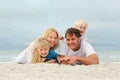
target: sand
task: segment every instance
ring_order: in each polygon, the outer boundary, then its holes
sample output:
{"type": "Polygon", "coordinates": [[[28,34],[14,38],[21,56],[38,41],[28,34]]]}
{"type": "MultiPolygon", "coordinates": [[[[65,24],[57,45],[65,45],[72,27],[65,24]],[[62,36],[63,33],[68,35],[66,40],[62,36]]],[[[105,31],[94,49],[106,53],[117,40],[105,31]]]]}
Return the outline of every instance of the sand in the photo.
{"type": "Polygon", "coordinates": [[[83,65],[73,65],[75,66],[70,65],[66,65],[52,64],[38,63],[40,64],[25,64],[9,63],[0,63],[0,80],[120,80],[120,62],[103,62],[97,65],[87,65],[89,66],[83,65]]]}

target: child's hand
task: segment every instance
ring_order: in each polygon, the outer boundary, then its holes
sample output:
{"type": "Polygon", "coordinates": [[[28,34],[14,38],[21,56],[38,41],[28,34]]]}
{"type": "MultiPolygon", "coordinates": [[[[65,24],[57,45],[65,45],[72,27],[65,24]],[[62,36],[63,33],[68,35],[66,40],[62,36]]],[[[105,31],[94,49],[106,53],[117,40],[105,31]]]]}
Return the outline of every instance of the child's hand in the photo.
{"type": "Polygon", "coordinates": [[[41,62],[45,62],[46,58],[41,58],[41,62]]]}
{"type": "Polygon", "coordinates": [[[61,40],[63,40],[65,38],[62,36],[58,38],[61,40]]]}

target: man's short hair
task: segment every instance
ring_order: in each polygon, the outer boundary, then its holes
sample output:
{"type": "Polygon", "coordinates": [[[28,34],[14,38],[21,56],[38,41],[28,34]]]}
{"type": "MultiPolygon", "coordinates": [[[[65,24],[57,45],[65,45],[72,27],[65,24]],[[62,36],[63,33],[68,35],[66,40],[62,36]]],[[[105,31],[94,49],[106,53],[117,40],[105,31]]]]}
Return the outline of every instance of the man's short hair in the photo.
{"type": "Polygon", "coordinates": [[[80,31],[78,29],[74,28],[70,27],[72,28],[68,28],[65,34],[65,37],[66,39],[66,35],[69,34],[75,34],[75,36],[79,38],[80,37],[81,37],[80,31]]]}

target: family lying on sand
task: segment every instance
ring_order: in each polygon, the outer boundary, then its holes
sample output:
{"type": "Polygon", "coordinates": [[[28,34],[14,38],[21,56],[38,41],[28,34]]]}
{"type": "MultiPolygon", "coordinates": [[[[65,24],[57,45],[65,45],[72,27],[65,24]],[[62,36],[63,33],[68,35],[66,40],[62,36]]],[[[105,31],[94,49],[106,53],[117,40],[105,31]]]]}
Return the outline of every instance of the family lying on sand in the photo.
{"type": "Polygon", "coordinates": [[[67,29],[65,35],[59,37],[59,35],[56,29],[50,28],[47,29],[43,34],[43,35],[34,41],[22,52],[18,55],[15,61],[15,62],[23,64],[26,63],[51,63],[68,64],[73,65],[78,63],[88,65],[95,64],[99,64],[99,60],[97,55],[94,49],[85,36],[85,32],[87,28],[87,22],[83,20],[80,20],[75,22],[75,26],[67,29]]]}

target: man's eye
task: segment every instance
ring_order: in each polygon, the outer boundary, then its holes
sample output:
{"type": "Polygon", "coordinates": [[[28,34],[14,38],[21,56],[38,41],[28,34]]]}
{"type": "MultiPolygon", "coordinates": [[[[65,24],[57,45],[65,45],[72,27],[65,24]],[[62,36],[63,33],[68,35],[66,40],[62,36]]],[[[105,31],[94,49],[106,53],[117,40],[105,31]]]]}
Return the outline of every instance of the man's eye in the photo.
{"type": "Polygon", "coordinates": [[[67,39],[65,40],[69,41],[71,40],[67,39]]]}
{"type": "Polygon", "coordinates": [[[74,40],[76,39],[72,39],[70,40],[74,40]]]}

